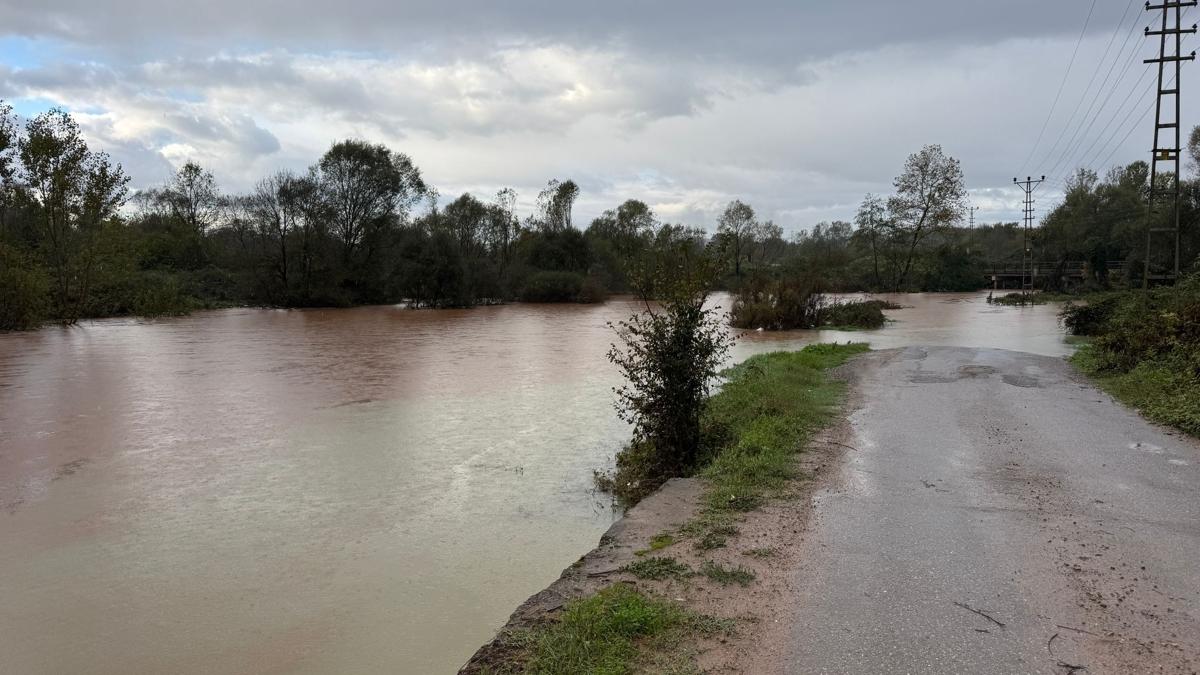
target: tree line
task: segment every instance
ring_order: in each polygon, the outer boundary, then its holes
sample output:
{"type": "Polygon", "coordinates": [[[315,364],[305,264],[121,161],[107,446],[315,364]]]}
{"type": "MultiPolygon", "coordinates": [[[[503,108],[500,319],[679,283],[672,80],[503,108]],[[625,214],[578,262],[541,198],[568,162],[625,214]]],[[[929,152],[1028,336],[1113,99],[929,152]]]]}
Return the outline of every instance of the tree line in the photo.
{"type": "MultiPolygon", "coordinates": [[[[1023,238],[1016,223],[963,227],[965,192],[960,164],[934,145],[912,154],[895,180],[893,196],[866,196],[852,222],[823,222],[788,239],[780,226],[758,217],[752,206],[735,199],[720,214],[715,232],[661,221],[646,203],[631,198],[581,228],[573,216],[580,189],[572,179],[551,180],[538,195],[532,214],[516,214],[517,194],[509,188],[485,199],[466,193],[445,204],[409,156],[356,138],[336,142],[306,171],[275,171],[242,194],[224,194],[212,172],[189,160],[164,185],[132,193],[125,170],[104,153],[90,149],[72,115],[57,108],[23,121],[0,101],[0,328],[29,328],[50,320],[70,323],[86,317],[177,314],[197,308],[242,305],[301,307],[391,303],[438,308],[513,301],[596,302],[613,293],[654,294],[652,284],[634,284],[638,270],[681,243],[724,261],[714,287],[772,298],[780,283],[809,286],[820,291],[950,291],[979,289],[988,266],[1020,258],[1023,238]]],[[[1083,171],[1070,184],[1066,200],[1047,216],[1034,241],[1039,255],[1048,260],[1089,259],[1137,259],[1144,242],[1146,164],[1137,163],[1110,173],[1104,182],[1083,171]]],[[[1185,222],[1194,215],[1200,191],[1194,181],[1185,182],[1185,222]]],[[[1194,236],[1185,243],[1191,257],[1196,249],[1194,236]]]]}

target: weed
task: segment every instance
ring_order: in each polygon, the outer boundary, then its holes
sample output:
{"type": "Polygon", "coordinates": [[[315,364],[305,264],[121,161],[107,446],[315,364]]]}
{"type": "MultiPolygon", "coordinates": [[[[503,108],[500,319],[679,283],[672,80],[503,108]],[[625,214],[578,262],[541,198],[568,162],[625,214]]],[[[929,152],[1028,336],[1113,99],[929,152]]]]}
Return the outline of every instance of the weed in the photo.
{"type": "Polygon", "coordinates": [[[661,556],[642,559],[626,565],[623,569],[641,579],[660,580],[671,578],[679,579],[689,577],[694,573],[691,568],[668,556],[661,556]]]}
{"type": "Polygon", "coordinates": [[[558,623],[530,631],[520,642],[519,669],[509,664],[491,672],[521,672],[551,675],[573,675],[577,673],[593,673],[607,675],[626,675],[651,661],[654,672],[696,672],[689,654],[681,652],[689,637],[732,633],[734,626],[731,620],[698,615],[668,601],[643,594],[626,584],[617,584],[600,590],[594,595],[569,603],[558,623]]]}
{"type": "Polygon", "coordinates": [[[710,560],[705,562],[701,568],[701,573],[708,578],[722,585],[729,585],[735,583],[741,586],[747,586],[756,579],[754,572],[740,565],[734,568],[727,568],[714,561],[710,560]]]}
{"type": "Polygon", "coordinates": [[[773,557],[778,554],[778,549],[774,547],[763,547],[759,548],[754,548],[744,551],[743,554],[754,558],[763,559],[773,557]]]}
{"type": "Polygon", "coordinates": [[[651,539],[650,546],[650,550],[660,550],[674,544],[676,540],[673,534],[664,532],[657,535],[651,539]]]}

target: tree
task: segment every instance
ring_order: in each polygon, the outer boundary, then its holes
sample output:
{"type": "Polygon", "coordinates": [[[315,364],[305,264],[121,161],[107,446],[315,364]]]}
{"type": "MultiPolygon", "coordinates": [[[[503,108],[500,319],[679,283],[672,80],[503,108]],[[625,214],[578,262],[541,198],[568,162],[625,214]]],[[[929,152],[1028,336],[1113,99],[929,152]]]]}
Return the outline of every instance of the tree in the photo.
{"type": "Polygon", "coordinates": [[[706,249],[697,249],[685,230],[672,228],[658,240],[653,261],[640,270],[634,285],[640,288],[652,287],[658,306],[646,301],[645,310],[614,326],[620,341],[609,350],[607,358],[619,368],[626,383],[614,390],[617,395],[616,409],[620,417],[634,426],[633,439],[619,457],[617,485],[635,485],[635,493],[645,494],[672,476],[686,475],[696,468],[701,450],[701,416],[716,373],[726,357],[732,341],[725,329],[725,317],[705,303],[711,288],[721,271],[722,263],[706,249]]]}
{"type": "Polygon", "coordinates": [[[1200,125],[1194,127],[1189,135],[1186,146],[1186,150],[1189,158],[1188,166],[1195,173],[1200,173],[1200,125]]]}
{"type": "Polygon", "coordinates": [[[516,192],[511,188],[505,188],[498,191],[494,201],[488,208],[486,230],[485,236],[489,253],[498,260],[502,273],[510,261],[512,244],[514,240],[518,226],[514,211],[516,199],[516,192]]]}
{"type": "Polygon", "coordinates": [[[185,224],[198,236],[202,236],[218,222],[221,210],[226,203],[219,191],[213,174],[189,159],[178,171],[170,184],[165,191],[165,197],[174,215],[185,224]]]}
{"type": "Polygon", "coordinates": [[[752,229],[751,244],[750,250],[746,259],[755,266],[762,267],[776,263],[787,243],[783,240],[783,228],[770,220],[758,224],[752,229]]]}
{"type": "Polygon", "coordinates": [[[39,210],[37,221],[46,257],[54,278],[54,292],[57,314],[64,321],[75,322],[86,309],[99,255],[104,250],[98,245],[103,225],[127,199],[129,179],[119,165],[113,165],[105,153],[92,153],[88,148],[74,119],[65,110],[53,109],[28,121],[18,147],[25,181],[29,185],[39,210]]]}
{"type": "Polygon", "coordinates": [[[489,213],[487,205],[468,193],[464,193],[444,209],[445,223],[458,248],[460,255],[468,259],[482,256],[486,243],[486,234],[489,223],[489,213]]]}
{"type": "Polygon", "coordinates": [[[19,186],[16,181],[17,173],[16,158],[16,152],[19,142],[19,130],[16,117],[13,113],[13,108],[0,99],[0,236],[6,232],[8,211],[14,204],[19,186]]]}
{"type": "Polygon", "coordinates": [[[879,257],[882,244],[881,240],[883,231],[886,227],[885,216],[885,202],[877,196],[867,193],[855,216],[855,222],[859,231],[869,244],[872,261],[872,288],[878,289],[882,287],[879,265],[879,257]]]}
{"type": "Polygon", "coordinates": [[[577,184],[569,179],[562,182],[555,179],[548,182],[547,186],[538,196],[539,227],[549,231],[555,231],[572,228],[572,210],[580,190],[577,184]]]}
{"type": "Polygon", "coordinates": [[[718,221],[718,235],[722,240],[732,258],[735,274],[740,279],[742,275],[741,265],[753,241],[756,224],[755,213],[752,207],[738,200],[734,200],[727,205],[718,221]]]}
{"type": "Polygon", "coordinates": [[[370,230],[386,227],[390,219],[400,219],[407,216],[408,210],[429,193],[418,169],[407,155],[392,152],[387,147],[356,140],[346,140],[334,144],[321,158],[316,168],[330,211],[333,232],[340,242],[344,260],[349,264],[362,246],[370,230]]]}
{"type": "Polygon", "coordinates": [[[899,259],[904,260],[893,282],[893,290],[898,291],[907,282],[918,247],[929,234],[960,219],[965,209],[966,190],[959,161],[944,154],[940,145],[927,145],[918,152],[909,156],[901,174],[893,181],[897,193],[887,201],[889,216],[888,227],[899,243],[899,259]]]}

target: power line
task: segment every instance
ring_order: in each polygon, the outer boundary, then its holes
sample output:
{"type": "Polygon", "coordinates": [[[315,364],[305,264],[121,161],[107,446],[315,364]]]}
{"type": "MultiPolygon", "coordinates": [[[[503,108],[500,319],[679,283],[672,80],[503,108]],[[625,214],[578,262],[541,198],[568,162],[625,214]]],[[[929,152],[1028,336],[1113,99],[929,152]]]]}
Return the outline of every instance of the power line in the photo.
{"type": "MultiPolygon", "coordinates": [[[[1082,125],[1082,138],[1087,140],[1092,128],[1105,112],[1109,103],[1120,89],[1135,62],[1133,58],[1136,51],[1136,46],[1125,59],[1125,64],[1113,84],[1098,107],[1094,107],[1094,113],[1089,118],[1086,114],[1082,125]]],[[[1057,171],[1063,162],[1075,156],[1078,151],[1078,145],[1068,149],[1058,159],[1053,167],[1053,171],[1057,171]]],[[[1137,89],[1138,82],[1136,79],[1131,86],[1129,95],[1137,89]]],[[[1145,73],[1150,73],[1148,68],[1145,73]]]]}
{"type": "MultiPolygon", "coordinates": [[[[1098,134],[1080,155],[1078,149],[1088,137],[1092,128],[1104,112],[1109,102],[1135,62],[1133,58],[1129,57],[1113,85],[1095,113],[1087,123],[1086,128],[1083,132],[1079,145],[1072,147],[1071,142],[1048,173],[1053,176],[1064,166],[1063,162],[1066,161],[1065,168],[1074,165],[1086,165],[1087,161],[1081,161],[1092,156],[1092,149],[1096,148],[1096,144],[1104,135],[1120,115],[1124,107],[1138,90],[1138,81],[1134,83],[1121,103],[1098,134]]],[[[1129,118],[1135,108],[1130,110],[1114,132],[1095,154],[1099,155],[1109,148],[1108,143],[1120,133],[1120,128],[1129,118]]],[[[1145,94],[1149,94],[1153,84],[1148,80],[1145,94]]],[[[1144,72],[1143,77],[1148,76],[1152,69],[1148,66],[1144,72]]],[[[1118,61],[1124,53],[1124,44],[1118,56],[1118,61]]],[[[1135,46],[1128,56],[1132,57],[1136,49],[1136,42],[1135,46]]],[[[1085,113],[1084,119],[1087,120],[1092,107],[1090,105],[1089,113],[1085,113]]]]}
{"type": "MultiPolygon", "coordinates": [[[[1105,58],[1098,60],[1094,71],[1062,130],[1049,150],[1045,153],[1040,164],[1044,165],[1054,154],[1074,120],[1104,64],[1105,58]]],[[[1086,119],[1099,97],[1104,87],[1135,31],[1138,16],[1136,12],[1130,22],[1129,29],[1121,49],[1114,57],[1104,80],[1097,89],[1088,110],[1082,119],[1086,119]]],[[[1133,0],[1126,8],[1114,29],[1109,41],[1104,50],[1104,54],[1110,54],[1112,46],[1125,23],[1126,18],[1132,6],[1136,4],[1138,0],[1133,0]]],[[[1067,145],[1072,143],[1083,125],[1082,121],[1076,127],[1067,145]]]]}
{"type": "Polygon", "coordinates": [[[1081,43],[1086,31],[1096,4],[1096,0],[1092,0],[1090,8],[1078,38],[1066,71],[1054,100],[1037,138],[1028,155],[1022,163],[1022,171],[1028,165],[1039,145],[1059,100],[1069,76],[1074,63],[1081,43]]]}
{"type": "Polygon", "coordinates": [[[1134,95],[1140,93],[1139,100],[1147,96],[1153,89],[1154,81],[1149,75],[1152,69],[1147,67],[1144,77],[1146,85],[1144,88],[1136,85],[1129,92],[1121,103],[1117,106],[1112,115],[1087,146],[1078,154],[1074,163],[1081,166],[1086,166],[1091,159],[1109,149],[1108,143],[1122,130],[1132,114],[1139,108],[1135,103],[1121,118],[1122,112],[1130,102],[1134,100],[1134,95]],[[1118,119],[1122,119],[1106,141],[1097,146],[1118,119]]]}

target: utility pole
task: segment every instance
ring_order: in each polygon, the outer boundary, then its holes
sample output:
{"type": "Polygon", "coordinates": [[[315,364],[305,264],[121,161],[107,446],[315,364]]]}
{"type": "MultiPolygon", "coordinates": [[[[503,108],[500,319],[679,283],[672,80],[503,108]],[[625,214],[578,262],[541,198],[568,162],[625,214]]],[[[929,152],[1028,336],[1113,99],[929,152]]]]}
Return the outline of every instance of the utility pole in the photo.
{"type": "Polygon", "coordinates": [[[1197,6],[1197,0],[1173,1],[1167,0],[1157,5],[1145,4],[1146,11],[1162,10],[1161,29],[1152,31],[1148,26],[1144,31],[1146,36],[1160,36],[1159,58],[1147,59],[1143,63],[1157,63],[1158,67],[1156,109],[1148,204],[1145,266],[1143,270],[1143,288],[1148,290],[1151,279],[1170,281],[1178,279],[1180,272],[1180,122],[1181,62],[1194,60],[1196,54],[1183,55],[1181,51],[1182,34],[1196,34],[1196,24],[1187,29],[1180,28],[1181,8],[1197,6]],[[1155,234],[1166,234],[1169,243],[1159,245],[1162,249],[1173,250],[1173,260],[1161,263],[1162,272],[1156,273],[1154,267],[1155,234]],[[1170,199],[1170,217],[1165,225],[1155,222],[1156,198],[1170,199]],[[1159,188],[1158,183],[1159,165],[1164,162],[1168,163],[1169,186],[1159,188]],[[1164,97],[1173,97],[1174,117],[1164,121],[1164,97]],[[1174,86],[1168,90],[1164,88],[1167,64],[1174,64],[1174,86]],[[1168,36],[1173,36],[1174,51],[1168,49],[1168,36]]]}
{"type": "Polygon", "coordinates": [[[972,228],[974,227],[974,214],[978,207],[970,206],[969,209],[969,227],[972,228]]]}
{"type": "Polygon", "coordinates": [[[1028,301],[1028,292],[1033,289],[1034,263],[1031,242],[1031,232],[1033,221],[1033,204],[1032,193],[1045,179],[1044,175],[1039,179],[1034,179],[1027,177],[1023,182],[1014,177],[1013,182],[1022,188],[1025,194],[1023,214],[1023,231],[1024,237],[1022,267],[1022,305],[1028,301]]]}

